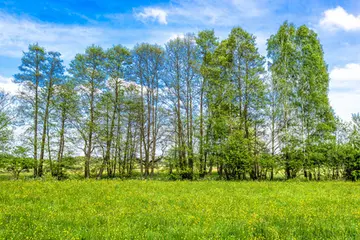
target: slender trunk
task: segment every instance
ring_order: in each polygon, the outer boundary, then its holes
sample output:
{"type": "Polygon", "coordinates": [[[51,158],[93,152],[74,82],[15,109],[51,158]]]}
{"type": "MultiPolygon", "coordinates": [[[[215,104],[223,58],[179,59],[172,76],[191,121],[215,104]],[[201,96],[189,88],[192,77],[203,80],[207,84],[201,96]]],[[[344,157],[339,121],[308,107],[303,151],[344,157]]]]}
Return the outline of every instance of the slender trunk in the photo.
{"type": "Polygon", "coordinates": [[[38,89],[37,84],[36,89],[35,111],[34,124],[34,177],[37,177],[38,175],[38,171],[37,171],[38,166],[37,157],[37,133],[38,115],[38,89]]]}
{"type": "Polygon", "coordinates": [[[39,71],[39,67],[37,64],[36,69],[36,77],[35,96],[35,100],[34,119],[34,141],[33,145],[34,149],[34,176],[35,178],[38,177],[38,173],[37,150],[37,135],[38,127],[38,100],[39,102],[38,95],[39,81],[40,75],[39,71]]]}
{"type": "Polygon", "coordinates": [[[57,173],[56,173],[59,180],[62,178],[62,161],[64,149],[64,142],[65,125],[66,113],[65,109],[62,110],[61,119],[61,127],[60,134],[59,147],[57,159],[58,159],[57,169],[57,173]]]}
{"type": "Polygon", "coordinates": [[[146,169],[145,169],[147,177],[150,173],[150,167],[151,169],[150,162],[150,151],[151,145],[150,141],[151,133],[152,119],[151,121],[152,115],[151,99],[151,95],[148,85],[146,100],[147,98],[147,130],[146,143],[146,147],[147,149],[145,153],[146,157],[146,169]]]}
{"type": "MultiPolygon", "coordinates": [[[[272,160],[275,161],[275,145],[276,131],[275,127],[276,121],[276,116],[277,112],[276,105],[276,101],[274,81],[272,78],[271,89],[272,93],[271,94],[271,150],[272,160]]],[[[274,174],[274,166],[273,166],[271,166],[271,169],[270,180],[273,180],[274,174]]],[[[274,165],[274,162],[273,163],[273,165],[274,165]]]]}
{"type": "Polygon", "coordinates": [[[121,107],[122,106],[118,105],[117,120],[117,134],[116,138],[115,155],[115,160],[114,173],[114,177],[116,173],[116,164],[118,164],[119,168],[119,175],[121,175],[120,169],[121,163],[121,127],[121,107]]]}
{"type": "Polygon", "coordinates": [[[54,176],[53,161],[52,163],[51,151],[50,136],[50,129],[48,126],[47,133],[47,144],[48,154],[48,158],[50,166],[50,171],[52,176],[54,176]]]}
{"type": "MultiPolygon", "coordinates": [[[[183,133],[181,117],[180,112],[180,108],[181,106],[180,101],[180,97],[178,97],[177,104],[177,110],[176,108],[177,114],[176,112],[177,118],[177,126],[179,145],[179,158],[181,171],[186,171],[186,165],[185,161],[186,161],[185,157],[185,153],[184,148],[185,146],[183,138],[183,133]]],[[[183,173],[184,175],[184,172],[183,173]]]]}
{"type": "Polygon", "coordinates": [[[49,75],[49,82],[47,92],[47,96],[46,103],[45,112],[43,120],[43,130],[41,144],[40,156],[38,170],[38,175],[40,178],[43,174],[43,163],[44,159],[45,147],[46,135],[48,126],[49,112],[50,104],[52,93],[52,81],[53,81],[52,77],[53,67],[52,68],[49,75]]]}
{"type": "Polygon", "coordinates": [[[192,100],[192,89],[191,84],[192,78],[192,74],[191,70],[192,66],[191,53],[192,55],[191,43],[187,41],[187,77],[186,81],[187,89],[186,88],[187,96],[187,107],[186,111],[187,115],[187,123],[188,145],[188,158],[189,176],[192,180],[193,174],[194,163],[193,156],[193,122],[192,116],[193,114],[192,109],[193,105],[192,100]]]}
{"type": "Polygon", "coordinates": [[[152,158],[151,173],[153,176],[154,172],[154,167],[156,155],[156,151],[157,135],[157,131],[158,131],[157,127],[157,123],[158,119],[157,120],[158,108],[158,93],[159,95],[158,86],[158,80],[156,77],[156,82],[155,89],[153,89],[153,91],[156,90],[156,93],[154,97],[153,95],[153,117],[152,136],[152,145],[153,143],[152,150],[152,158]]]}
{"type": "MultiPolygon", "coordinates": [[[[113,107],[113,111],[112,115],[111,120],[109,135],[106,142],[106,151],[104,159],[98,175],[98,179],[101,179],[105,166],[108,165],[108,164],[110,160],[110,154],[112,143],[113,137],[114,135],[115,119],[117,111],[118,102],[119,94],[118,83],[116,83],[115,90],[115,102],[113,107]]],[[[108,176],[111,177],[111,174],[108,170],[108,176]]]]}
{"type": "Polygon", "coordinates": [[[127,131],[126,135],[126,139],[123,162],[122,171],[123,175],[124,175],[127,169],[128,162],[129,156],[131,153],[131,127],[132,129],[131,122],[131,117],[129,114],[128,120],[127,131]]]}
{"type": "Polygon", "coordinates": [[[90,103],[90,119],[89,126],[88,143],[88,147],[86,155],[85,164],[84,175],[86,179],[90,178],[90,162],[92,150],[92,142],[94,123],[94,94],[95,92],[93,79],[91,83],[90,103]]]}
{"type": "Polygon", "coordinates": [[[140,143],[141,141],[140,149],[141,167],[141,171],[143,177],[145,174],[145,178],[147,178],[148,172],[148,157],[147,159],[146,154],[147,148],[146,150],[145,133],[145,121],[144,116],[145,112],[144,99],[144,83],[143,79],[142,68],[139,63],[138,69],[139,67],[140,75],[140,79],[141,91],[140,95],[141,99],[140,126],[141,124],[140,129],[141,133],[140,134],[140,143]],[[143,163],[143,151],[144,149],[145,159],[145,166],[144,164],[145,169],[145,173],[144,174],[143,163]]]}
{"type": "Polygon", "coordinates": [[[199,150],[200,171],[200,177],[203,178],[205,174],[206,170],[206,167],[204,163],[204,148],[203,150],[204,135],[203,124],[204,126],[203,119],[203,109],[204,99],[203,101],[204,95],[204,83],[205,79],[203,79],[203,82],[201,87],[200,98],[200,130],[199,128],[200,133],[199,150]]]}
{"type": "Polygon", "coordinates": [[[239,75],[238,76],[238,82],[239,100],[239,112],[240,126],[242,129],[243,125],[243,118],[242,120],[243,115],[243,111],[242,107],[243,103],[243,87],[241,73],[241,66],[240,64],[241,60],[241,56],[239,55],[238,59],[239,65],[238,63],[238,68],[237,70],[239,75]]]}
{"type": "Polygon", "coordinates": [[[142,150],[143,146],[142,141],[143,141],[142,136],[142,131],[140,127],[140,137],[139,135],[140,144],[139,149],[140,153],[140,157],[139,161],[140,167],[141,176],[142,178],[144,173],[143,166],[143,148],[142,150]]]}
{"type": "Polygon", "coordinates": [[[179,147],[179,159],[181,174],[183,178],[187,176],[184,175],[186,175],[185,171],[187,171],[185,151],[184,146],[185,148],[185,143],[183,137],[183,131],[181,117],[181,102],[180,95],[181,97],[180,88],[180,68],[179,57],[180,56],[176,55],[176,91],[177,103],[176,107],[177,127],[179,147]]]}

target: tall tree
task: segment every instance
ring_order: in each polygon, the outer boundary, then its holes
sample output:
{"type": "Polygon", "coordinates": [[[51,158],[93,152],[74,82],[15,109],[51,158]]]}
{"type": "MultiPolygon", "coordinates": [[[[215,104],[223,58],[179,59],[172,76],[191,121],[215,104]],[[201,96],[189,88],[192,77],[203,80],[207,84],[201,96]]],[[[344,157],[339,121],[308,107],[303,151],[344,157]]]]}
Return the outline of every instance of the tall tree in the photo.
{"type": "Polygon", "coordinates": [[[324,152],[319,152],[319,146],[331,142],[331,134],[335,131],[334,120],[331,110],[328,97],[329,76],[327,71],[327,67],[324,59],[322,47],[317,37],[316,33],[305,26],[302,26],[297,29],[296,36],[296,43],[299,57],[298,64],[299,77],[296,85],[297,91],[297,105],[300,121],[299,129],[302,149],[302,155],[305,178],[308,175],[306,170],[316,164],[318,168],[318,179],[320,175],[321,162],[318,154],[317,160],[311,164],[310,159],[314,153],[324,155],[324,152]]]}
{"type": "Polygon", "coordinates": [[[251,170],[250,175],[254,180],[260,177],[260,168],[258,160],[260,141],[259,132],[260,124],[263,120],[263,110],[265,107],[265,85],[262,79],[264,60],[257,50],[254,36],[239,28],[234,28],[227,39],[223,40],[215,52],[213,63],[214,65],[212,77],[209,83],[209,88],[214,89],[208,98],[211,115],[210,119],[212,131],[212,148],[217,161],[220,177],[224,174],[227,179],[232,178],[244,178],[246,173],[251,170]],[[239,148],[232,140],[240,137],[238,141],[247,146],[239,148]],[[236,148],[236,154],[230,154],[229,149],[236,148]],[[215,146],[221,144],[220,148],[215,146]]]}
{"type": "Polygon", "coordinates": [[[284,155],[284,159],[285,173],[287,178],[291,178],[296,171],[297,163],[291,161],[290,152],[291,144],[291,124],[295,122],[294,115],[294,102],[295,86],[297,74],[296,64],[297,54],[295,42],[296,34],[296,29],[294,25],[285,22],[279,29],[277,33],[271,36],[267,43],[268,47],[268,57],[271,62],[271,67],[270,69],[275,87],[279,92],[279,103],[281,111],[281,129],[278,139],[281,145],[281,150],[284,155]]]}
{"type": "Polygon", "coordinates": [[[0,90],[0,152],[5,152],[9,149],[7,149],[8,145],[12,139],[12,135],[13,133],[11,125],[12,125],[12,119],[10,115],[10,105],[12,101],[10,94],[1,89],[0,90]]]}
{"type": "Polygon", "coordinates": [[[72,123],[76,117],[78,113],[78,109],[79,97],[76,91],[76,84],[74,81],[67,79],[69,80],[63,81],[61,85],[54,89],[55,99],[54,98],[55,106],[56,120],[58,128],[58,133],[59,137],[57,151],[57,163],[56,167],[55,174],[59,180],[64,177],[63,170],[63,162],[66,143],[66,134],[67,132],[71,133],[72,127],[72,123]]]}
{"type": "Polygon", "coordinates": [[[177,140],[176,147],[178,151],[179,165],[182,177],[191,179],[193,177],[194,163],[194,156],[193,152],[194,146],[193,139],[194,129],[193,131],[194,113],[194,97],[196,85],[198,78],[197,64],[195,64],[198,60],[199,55],[195,40],[195,36],[191,34],[187,34],[183,39],[179,37],[173,40],[170,40],[166,45],[165,57],[166,76],[164,79],[168,92],[168,99],[171,104],[170,108],[174,111],[173,113],[176,117],[175,122],[175,131],[177,140]]]}
{"type": "Polygon", "coordinates": [[[105,167],[108,166],[108,176],[112,176],[111,168],[109,168],[109,164],[112,145],[114,136],[114,132],[116,116],[119,112],[120,104],[120,85],[121,81],[125,76],[126,67],[130,64],[130,54],[129,50],[122,46],[118,45],[111,48],[106,51],[107,61],[106,66],[107,70],[110,80],[109,84],[111,88],[114,88],[114,92],[110,95],[112,102],[111,106],[113,110],[111,116],[109,116],[110,123],[107,129],[106,134],[106,151],[103,162],[98,175],[98,178],[101,178],[105,167]]]}
{"type": "Polygon", "coordinates": [[[270,150],[271,157],[270,157],[272,165],[270,171],[270,179],[272,180],[274,176],[275,160],[277,156],[276,156],[279,150],[279,143],[278,139],[281,126],[281,119],[279,99],[280,97],[280,91],[276,88],[280,87],[276,83],[275,78],[268,73],[266,77],[267,81],[267,100],[268,106],[267,110],[265,114],[268,118],[268,124],[269,122],[268,129],[269,133],[268,140],[268,147],[270,150]]]}
{"type": "Polygon", "coordinates": [[[92,153],[94,149],[93,141],[96,125],[96,104],[99,100],[101,91],[105,88],[105,81],[106,77],[105,64],[106,55],[102,48],[94,45],[87,48],[84,54],[77,54],[74,60],[70,63],[70,67],[69,71],[75,79],[82,87],[82,98],[81,100],[83,105],[82,112],[85,118],[85,128],[82,132],[85,144],[85,165],[84,172],[85,178],[90,178],[90,162],[92,153]]]}
{"type": "Polygon", "coordinates": [[[322,47],[315,33],[304,25],[296,29],[294,25],[288,24],[286,21],[280,28],[277,34],[272,36],[268,42],[268,55],[271,60],[271,70],[273,81],[281,108],[281,132],[279,140],[282,144],[282,151],[284,155],[285,173],[287,178],[295,177],[298,171],[303,167],[305,177],[308,177],[308,170],[317,168],[317,178],[320,178],[321,165],[326,153],[326,148],[324,144],[331,143],[335,129],[334,119],[328,98],[328,93],[329,77],[323,55],[322,47]]]}
{"type": "Polygon", "coordinates": [[[256,38],[252,35],[240,28],[233,28],[228,39],[228,49],[231,59],[230,79],[237,91],[235,94],[235,99],[238,103],[238,114],[234,115],[239,118],[240,129],[244,131],[244,138],[247,139],[249,153],[253,158],[253,168],[251,172],[251,177],[255,179],[259,178],[260,168],[257,158],[258,153],[255,148],[256,148],[259,141],[258,136],[258,130],[263,113],[262,111],[265,107],[265,85],[262,76],[265,72],[264,67],[264,59],[258,52],[256,45],[256,38]]]}
{"type": "Polygon", "coordinates": [[[57,52],[48,52],[46,56],[45,71],[45,84],[44,88],[45,96],[45,108],[43,116],[42,138],[41,139],[40,155],[38,169],[38,175],[40,178],[43,174],[43,164],[45,151],[46,139],[47,134],[49,130],[49,124],[48,124],[51,105],[53,105],[53,97],[54,87],[59,84],[60,84],[64,77],[64,67],[62,63],[61,57],[60,59],[61,54],[57,52]]]}
{"type": "Polygon", "coordinates": [[[34,171],[34,177],[38,177],[38,132],[39,110],[40,99],[39,98],[40,87],[44,86],[45,69],[45,65],[46,57],[45,49],[41,47],[37,44],[32,44],[34,45],[29,45],[28,52],[24,52],[22,59],[21,58],[22,63],[19,67],[20,73],[14,75],[14,82],[23,84],[31,93],[29,100],[31,102],[30,106],[32,107],[33,115],[32,113],[33,121],[33,137],[32,141],[33,145],[34,171]]]}
{"type": "Polygon", "coordinates": [[[157,45],[141,44],[134,47],[133,54],[132,75],[134,80],[140,85],[141,106],[140,127],[140,163],[142,164],[144,158],[145,167],[144,171],[145,177],[154,172],[155,155],[156,151],[158,134],[158,112],[159,90],[161,73],[163,65],[163,49],[157,45]]]}
{"type": "Polygon", "coordinates": [[[197,37],[196,42],[199,48],[201,60],[200,71],[201,78],[200,79],[200,86],[199,113],[199,159],[200,165],[199,167],[200,177],[204,177],[207,171],[207,155],[205,150],[204,152],[206,142],[205,139],[206,131],[205,122],[204,118],[208,115],[207,110],[206,102],[208,89],[207,88],[211,70],[212,57],[217,45],[218,45],[218,41],[213,30],[206,30],[199,32],[197,37]]]}

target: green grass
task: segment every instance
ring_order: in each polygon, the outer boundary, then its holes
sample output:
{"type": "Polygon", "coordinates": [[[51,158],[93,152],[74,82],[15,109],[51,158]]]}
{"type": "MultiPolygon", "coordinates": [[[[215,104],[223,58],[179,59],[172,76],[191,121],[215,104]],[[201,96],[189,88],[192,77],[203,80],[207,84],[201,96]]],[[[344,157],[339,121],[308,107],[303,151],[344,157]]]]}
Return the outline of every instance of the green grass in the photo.
{"type": "Polygon", "coordinates": [[[202,239],[360,239],[360,184],[347,182],[231,182],[214,181],[192,182],[170,182],[133,180],[123,181],[118,180],[86,181],[71,180],[62,182],[50,181],[0,181],[0,239],[202,239]]]}

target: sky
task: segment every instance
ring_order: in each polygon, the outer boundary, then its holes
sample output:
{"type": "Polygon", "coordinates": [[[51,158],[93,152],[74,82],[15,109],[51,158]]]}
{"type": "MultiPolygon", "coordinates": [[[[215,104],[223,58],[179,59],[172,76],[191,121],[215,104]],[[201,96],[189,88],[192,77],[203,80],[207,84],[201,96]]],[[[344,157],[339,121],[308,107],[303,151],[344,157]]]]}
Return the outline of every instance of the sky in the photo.
{"type": "Polygon", "coordinates": [[[257,43],[260,53],[266,56],[266,41],[279,27],[286,20],[298,26],[305,24],[317,33],[322,44],[331,80],[329,95],[330,102],[336,114],[345,120],[350,120],[352,113],[360,112],[360,0],[192,0],[154,0],[150,1],[140,0],[30,0],[0,0],[0,87],[12,93],[16,93],[17,87],[12,81],[13,75],[17,73],[21,62],[22,52],[27,50],[28,45],[36,42],[43,46],[49,51],[58,51],[62,54],[65,64],[69,64],[75,54],[84,52],[85,48],[92,44],[100,45],[105,48],[120,44],[130,48],[136,44],[144,42],[162,44],[173,38],[191,32],[195,33],[204,29],[214,29],[217,36],[221,39],[225,39],[233,26],[240,26],[257,37],[257,43]]]}

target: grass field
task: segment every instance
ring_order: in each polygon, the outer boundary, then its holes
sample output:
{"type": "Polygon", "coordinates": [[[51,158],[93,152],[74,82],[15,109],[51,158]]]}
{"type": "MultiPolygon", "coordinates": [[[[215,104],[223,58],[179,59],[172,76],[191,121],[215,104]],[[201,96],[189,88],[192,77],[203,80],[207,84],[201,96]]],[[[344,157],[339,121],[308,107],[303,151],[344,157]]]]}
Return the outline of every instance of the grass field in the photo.
{"type": "Polygon", "coordinates": [[[7,239],[360,239],[360,184],[347,182],[229,182],[215,181],[193,182],[170,182],[129,180],[97,181],[93,180],[81,181],[72,180],[63,182],[49,181],[0,181],[0,239],[7,239]]]}

